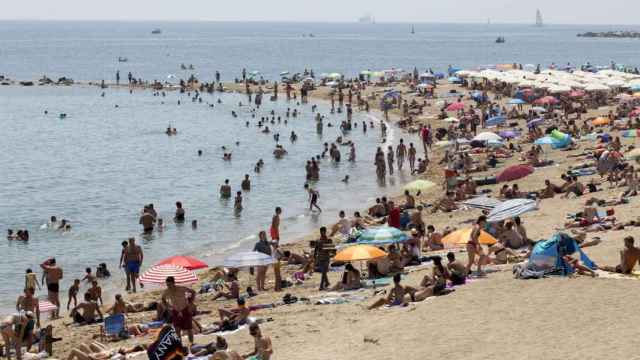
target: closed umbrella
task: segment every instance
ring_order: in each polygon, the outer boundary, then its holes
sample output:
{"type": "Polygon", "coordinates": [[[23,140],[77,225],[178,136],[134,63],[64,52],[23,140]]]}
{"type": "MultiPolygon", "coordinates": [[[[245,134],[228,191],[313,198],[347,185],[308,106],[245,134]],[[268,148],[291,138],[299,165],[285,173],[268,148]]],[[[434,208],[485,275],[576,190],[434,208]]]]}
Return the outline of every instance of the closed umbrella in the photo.
{"type": "Polygon", "coordinates": [[[381,250],[374,246],[366,245],[358,245],[354,246],[348,247],[342,250],[337,253],[334,259],[336,261],[350,262],[355,261],[360,261],[371,260],[381,258],[387,256],[387,253],[381,250]]]}
{"type": "Polygon", "coordinates": [[[531,165],[520,164],[518,165],[513,165],[508,167],[498,174],[497,179],[498,182],[507,182],[517,180],[525,177],[533,173],[534,169],[531,165]]]}
{"type": "Polygon", "coordinates": [[[140,276],[139,281],[144,284],[164,284],[168,277],[173,277],[176,284],[192,284],[197,282],[198,280],[197,276],[192,272],[180,266],[172,265],[157,265],[150,268],[140,276]]]}
{"type": "MultiPolygon", "coordinates": [[[[442,239],[442,243],[445,245],[457,246],[466,245],[471,238],[472,228],[468,228],[455,231],[449,234],[442,239]]],[[[491,235],[483,230],[482,229],[480,233],[479,240],[480,244],[487,245],[494,245],[498,241],[491,235]]]]}
{"type": "Polygon", "coordinates": [[[224,261],[224,266],[231,268],[237,268],[259,266],[266,266],[272,264],[274,261],[272,257],[263,253],[259,252],[251,251],[246,251],[234,254],[228,257],[224,261]]]}
{"type": "Polygon", "coordinates": [[[369,228],[362,232],[357,241],[358,244],[379,245],[384,245],[407,241],[409,238],[405,233],[393,227],[383,226],[385,227],[375,227],[369,228]]]}
{"type": "Polygon", "coordinates": [[[537,210],[537,203],[535,200],[527,199],[513,199],[504,202],[492,209],[487,218],[487,222],[497,222],[512,218],[531,211],[537,210]]]}
{"type": "Polygon", "coordinates": [[[415,191],[424,191],[435,186],[436,184],[430,181],[426,180],[416,180],[406,184],[403,188],[404,190],[415,191]]]}
{"type": "Polygon", "coordinates": [[[173,256],[162,260],[155,265],[173,265],[180,266],[188,270],[194,270],[206,268],[209,266],[202,261],[194,257],[190,256],[173,256]]]}

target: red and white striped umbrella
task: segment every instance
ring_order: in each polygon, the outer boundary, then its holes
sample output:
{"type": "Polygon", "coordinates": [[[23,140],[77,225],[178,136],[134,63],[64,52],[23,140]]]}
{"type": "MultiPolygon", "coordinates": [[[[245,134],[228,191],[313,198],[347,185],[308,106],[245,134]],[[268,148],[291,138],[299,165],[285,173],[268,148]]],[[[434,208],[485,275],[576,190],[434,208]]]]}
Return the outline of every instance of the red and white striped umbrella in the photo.
{"type": "Polygon", "coordinates": [[[164,264],[166,265],[157,265],[150,268],[140,276],[139,281],[144,284],[165,284],[166,278],[171,276],[175,278],[175,284],[192,284],[197,282],[198,280],[197,276],[191,271],[176,265],[164,264]]]}
{"type": "Polygon", "coordinates": [[[40,299],[42,300],[39,300],[39,309],[41,313],[52,312],[50,311],[54,311],[58,308],[55,305],[48,300],[44,299],[40,299]]]}

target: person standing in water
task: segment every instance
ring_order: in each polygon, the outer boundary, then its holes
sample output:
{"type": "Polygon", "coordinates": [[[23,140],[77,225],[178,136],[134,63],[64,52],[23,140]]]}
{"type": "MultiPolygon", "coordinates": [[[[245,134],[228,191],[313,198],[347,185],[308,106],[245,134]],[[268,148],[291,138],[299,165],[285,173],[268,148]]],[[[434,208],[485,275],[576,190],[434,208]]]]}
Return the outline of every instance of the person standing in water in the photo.
{"type": "Polygon", "coordinates": [[[403,166],[407,152],[406,146],[405,145],[403,141],[403,139],[400,139],[398,144],[396,148],[396,155],[398,171],[402,171],[403,166]]]}
{"type": "Polygon", "coordinates": [[[174,220],[176,223],[184,223],[185,221],[185,211],[183,207],[182,208],[182,204],[179,200],[177,203],[176,201],[176,209],[175,213],[174,220]]]}
{"type": "Polygon", "coordinates": [[[387,159],[389,171],[390,176],[391,175],[393,175],[394,170],[393,165],[394,167],[394,151],[392,146],[388,146],[387,153],[387,159]]]}
{"type": "Polygon", "coordinates": [[[234,209],[236,212],[240,212],[243,208],[242,203],[242,192],[240,191],[238,191],[235,198],[234,203],[234,209]]]}
{"type": "Polygon", "coordinates": [[[321,208],[318,205],[319,196],[319,192],[310,187],[309,184],[305,184],[304,189],[308,192],[309,198],[309,209],[311,212],[315,208],[320,212],[322,212],[321,208]]]}
{"type": "Polygon", "coordinates": [[[411,172],[412,173],[413,173],[415,168],[416,152],[417,152],[415,147],[414,147],[413,143],[410,143],[408,151],[408,159],[411,172]]]}
{"type": "Polygon", "coordinates": [[[275,213],[272,218],[272,221],[270,229],[270,235],[272,240],[278,242],[280,241],[279,227],[280,225],[280,214],[282,213],[282,209],[280,207],[276,207],[275,209],[275,213]]]}
{"type": "Polygon", "coordinates": [[[251,183],[248,174],[245,174],[245,177],[241,184],[241,188],[243,191],[247,191],[251,190],[251,183]]]}
{"type": "Polygon", "coordinates": [[[128,239],[128,244],[125,250],[124,258],[125,268],[127,279],[126,291],[132,290],[135,294],[136,290],[136,281],[138,280],[138,276],[143,259],[143,252],[140,246],[136,245],[135,238],[132,237],[128,239]]]}
{"type": "Polygon", "coordinates": [[[223,198],[230,198],[231,196],[231,188],[229,184],[229,179],[225,179],[224,183],[220,188],[220,197],[223,198]]]}

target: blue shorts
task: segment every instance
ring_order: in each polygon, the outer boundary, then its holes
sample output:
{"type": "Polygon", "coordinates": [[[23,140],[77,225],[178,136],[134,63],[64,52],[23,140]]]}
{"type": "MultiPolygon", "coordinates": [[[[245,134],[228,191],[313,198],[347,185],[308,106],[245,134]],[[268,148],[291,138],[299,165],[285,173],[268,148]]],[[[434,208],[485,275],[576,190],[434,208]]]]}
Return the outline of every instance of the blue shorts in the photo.
{"type": "Polygon", "coordinates": [[[127,261],[126,266],[126,268],[127,272],[132,273],[139,273],[140,267],[140,262],[133,260],[131,261],[127,261]]]}

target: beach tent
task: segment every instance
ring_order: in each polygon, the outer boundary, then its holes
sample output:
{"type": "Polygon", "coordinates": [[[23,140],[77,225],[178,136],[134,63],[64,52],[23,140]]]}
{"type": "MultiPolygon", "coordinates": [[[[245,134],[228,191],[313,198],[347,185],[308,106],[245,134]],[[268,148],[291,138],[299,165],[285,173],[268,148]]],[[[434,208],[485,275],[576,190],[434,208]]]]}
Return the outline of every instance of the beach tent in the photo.
{"type": "Polygon", "coordinates": [[[561,132],[557,130],[553,130],[549,136],[553,139],[552,146],[553,149],[559,149],[567,147],[571,142],[571,136],[565,133],[561,132]]]}
{"type": "Polygon", "coordinates": [[[596,265],[580,248],[576,241],[570,236],[564,233],[556,233],[549,239],[537,242],[532,250],[527,267],[534,271],[541,271],[546,274],[561,275],[565,276],[573,273],[573,269],[564,261],[563,256],[570,255],[578,252],[581,261],[584,265],[592,269],[596,270],[596,265]]]}

